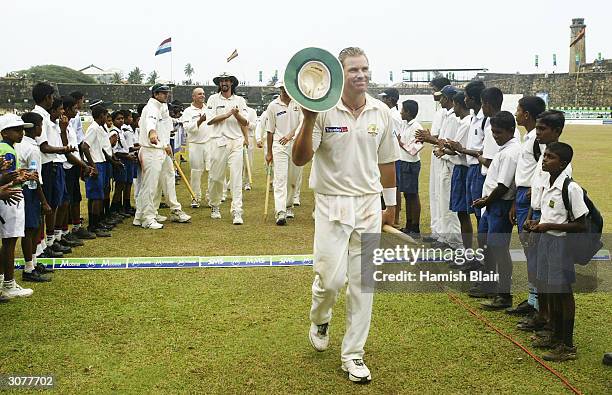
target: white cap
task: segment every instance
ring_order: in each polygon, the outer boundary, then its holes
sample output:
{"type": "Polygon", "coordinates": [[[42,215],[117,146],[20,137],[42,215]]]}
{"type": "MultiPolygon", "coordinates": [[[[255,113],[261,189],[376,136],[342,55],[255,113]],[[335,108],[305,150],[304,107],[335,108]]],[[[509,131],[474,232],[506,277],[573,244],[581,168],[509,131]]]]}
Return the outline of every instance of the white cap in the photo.
{"type": "Polygon", "coordinates": [[[30,128],[34,126],[32,123],[26,123],[18,116],[14,114],[6,114],[0,117],[0,131],[10,128],[17,127],[21,126],[25,128],[30,128]]]}

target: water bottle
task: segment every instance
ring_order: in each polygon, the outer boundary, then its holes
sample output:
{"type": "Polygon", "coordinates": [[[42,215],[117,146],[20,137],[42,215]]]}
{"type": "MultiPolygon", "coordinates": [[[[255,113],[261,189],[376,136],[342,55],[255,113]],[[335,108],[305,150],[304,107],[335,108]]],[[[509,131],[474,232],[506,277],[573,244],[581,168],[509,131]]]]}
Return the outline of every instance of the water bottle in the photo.
{"type": "MultiPolygon", "coordinates": [[[[25,183],[29,189],[37,189],[38,185],[38,182],[34,180],[29,180],[25,182],[25,183]]],[[[36,160],[31,160],[28,170],[32,172],[36,172],[37,170],[37,164],[36,160]]]]}

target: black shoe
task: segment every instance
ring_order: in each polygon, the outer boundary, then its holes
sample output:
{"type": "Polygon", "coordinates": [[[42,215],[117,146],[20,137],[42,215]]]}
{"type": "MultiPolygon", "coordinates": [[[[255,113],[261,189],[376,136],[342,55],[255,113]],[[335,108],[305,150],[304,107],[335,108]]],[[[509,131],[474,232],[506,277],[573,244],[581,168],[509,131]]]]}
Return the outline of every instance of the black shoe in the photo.
{"type": "Polygon", "coordinates": [[[605,365],[612,366],[612,353],[605,353],[603,357],[602,363],[605,365]]]}
{"type": "Polygon", "coordinates": [[[100,229],[93,230],[96,236],[96,237],[101,238],[111,237],[112,235],[110,232],[110,231],[105,230],[100,228],[100,229]]]}
{"type": "Polygon", "coordinates": [[[72,252],[72,250],[70,247],[61,245],[61,244],[56,241],[51,245],[51,249],[56,252],[60,252],[64,254],[67,254],[72,252]]]}
{"type": "Polygon", "coordinates": [[[119,211],[117,213],[124,218],[130,218],[132,215],[123,210],[119,211]]]}
{"type": "Polygon", "coordinates": [[[169,207],[165,202],[161,202],[159,206],[160,209],[166,208],[170,208],[169,207]]]}
{"type": "Polygon", "coordinates": [[[465,263],[464,267],[461,270],[464,272],[479,271],[483,269],[483,264],[477,260],[474,259],[469,261],[465,263]]]}
{"type": "Polygon", "coordinates": [[[106,220],[103,220],[98,223],[98,228],[102,227],[107,229],[108,230],[112,230],[115,226],[116,228],[116,224],[106,220]]]}
{"type": "Polygon", "coordinates": [[[432,243],[437,241],[437,238],[435,238],[431,236],[424,236],[423,238],[422,236],[422,241],[426,243],[432,243]]]}
{"type": "Polygon", "coordinates": [[[65,236],[62,236],[59,242],[62,246],[73,248],[84,244],[82,242],[81,240],[81,244],[77,243],[76,241],[72,240],[65,236]]]}
{"type": "Polygon", "coordinates": [[[469,296],[473,298],[492,298],[496,295],[495,294],[486,290],[482,286],[477,284],[469,289],[468,293],[468,297],[469,296]]]}
{"type": "Polygon", "coordinates": [[[95,234],[82,227],[75,231],[73,229],[72,233],[74,236],[81,240],[91,240],[96,238],[95,234]]]}
{"type": "Polygon", "coordinates": [[[440,249],[444,249],[451,248],[450,245],[444,242],[436,241],[435,241],[431,243],[431,247],[433,248],[440,249]]]}
{"type": "Polygon", "coordinates": [[[38,258],[61,258],[63,257],[63,253],[58,251],[54,251],[52,248],[48,247],[44,249],[43,253],[38,256],[38,258]]]}
{"type": "Polygon", "coordinates": [[[530,332],[531,331],[538,331],[544,328],[547,322],[536,317],[533,318],[529,319],[520,322],[516,325],[517,329],[530,332]]]}
{"type": "Polygon", "coordinates": [[[514,308],[510,308],[506,309],[506,313],[510,315],[523,316],[527,316],[535,312],[535,310],[533,306],[529,305],[527,300],[524,300],[524,301],[520,303],[514,308]]]}
{"type": "Polygon", "coordinates": [[[486,301],[481,302],[480,305],[482,309],[495,311],[505,309],[512,306],[512,296],[507,296],[497,295],[494,299],[486,301]]]}
{"type": "Polygon", "coordinates": [[[50,282],[51,278],[35,270],[33,270],[33,271],[29,273],[25,271],[22,272],[22,279],[23,281],[32,282],[50,282]]]}
{"type": "Polygon", "coordinates": [[[45,265],[41,263],[37,263],[36,268],[35,266],[35,271],[39,272],[41,274],[45,274],[54,273],[54,269],[52,267],[50,268],[46,267],[45,265]]]}

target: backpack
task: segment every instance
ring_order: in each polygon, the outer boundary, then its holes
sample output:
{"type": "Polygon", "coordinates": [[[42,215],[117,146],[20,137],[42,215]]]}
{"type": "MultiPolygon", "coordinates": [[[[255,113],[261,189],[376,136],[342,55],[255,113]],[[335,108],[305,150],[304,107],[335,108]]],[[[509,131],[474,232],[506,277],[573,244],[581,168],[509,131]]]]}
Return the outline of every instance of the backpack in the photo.
{"type": "MultiPolygon", "coordinates": [[[[586,228],[584,232],[578,233],[569,233],[567,240],[567,250],[572,256],[574,263],[586,266],[590,261],[603,246],[601,238],[603,227],[603,218],[601,214],[587,195],[587,191],[583,189],[583,196],[584,202],[589,211],[585,217],[586,228]]],[[[568,218],[572,218],[572,213],[568,190],[569,184],[574,181],[568,176],[564,181],[562,189],[562,199],[568,213],[568,218]]]]}

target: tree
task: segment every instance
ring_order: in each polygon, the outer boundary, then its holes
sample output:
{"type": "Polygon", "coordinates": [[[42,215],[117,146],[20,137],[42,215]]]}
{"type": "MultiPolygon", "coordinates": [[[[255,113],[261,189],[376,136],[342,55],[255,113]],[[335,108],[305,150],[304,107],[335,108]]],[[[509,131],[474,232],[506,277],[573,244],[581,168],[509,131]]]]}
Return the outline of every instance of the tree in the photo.
{"type": "Polygon", "coordinates": [[[122,72],[116,72],[112,75],[111,79],[111,83],[115,84],[119,84],[123,83],[123,79],[124,79],[122,72]]]}
{"type": "Polygon", "coordinates": [[[129,73],[127,79],[128,83],[133,84],[142,84],[145,74],[138,68],[140,67],[136,67],[131,71],[129,73]]]}
{"type": "Polygon", "coordinates": [[[146,82],[149,85],[153,85],[159,76],[155,70],[153,70],[149,75],[146,82]]]}
{"type": "Polygon", "coordinates": [[[188,79],[188,83],[191,84],[191,76],[194,74],[194,70],[191,64],[189,63],[188,62],[185,66],[184,71],[185,74],[188,79]]]}

